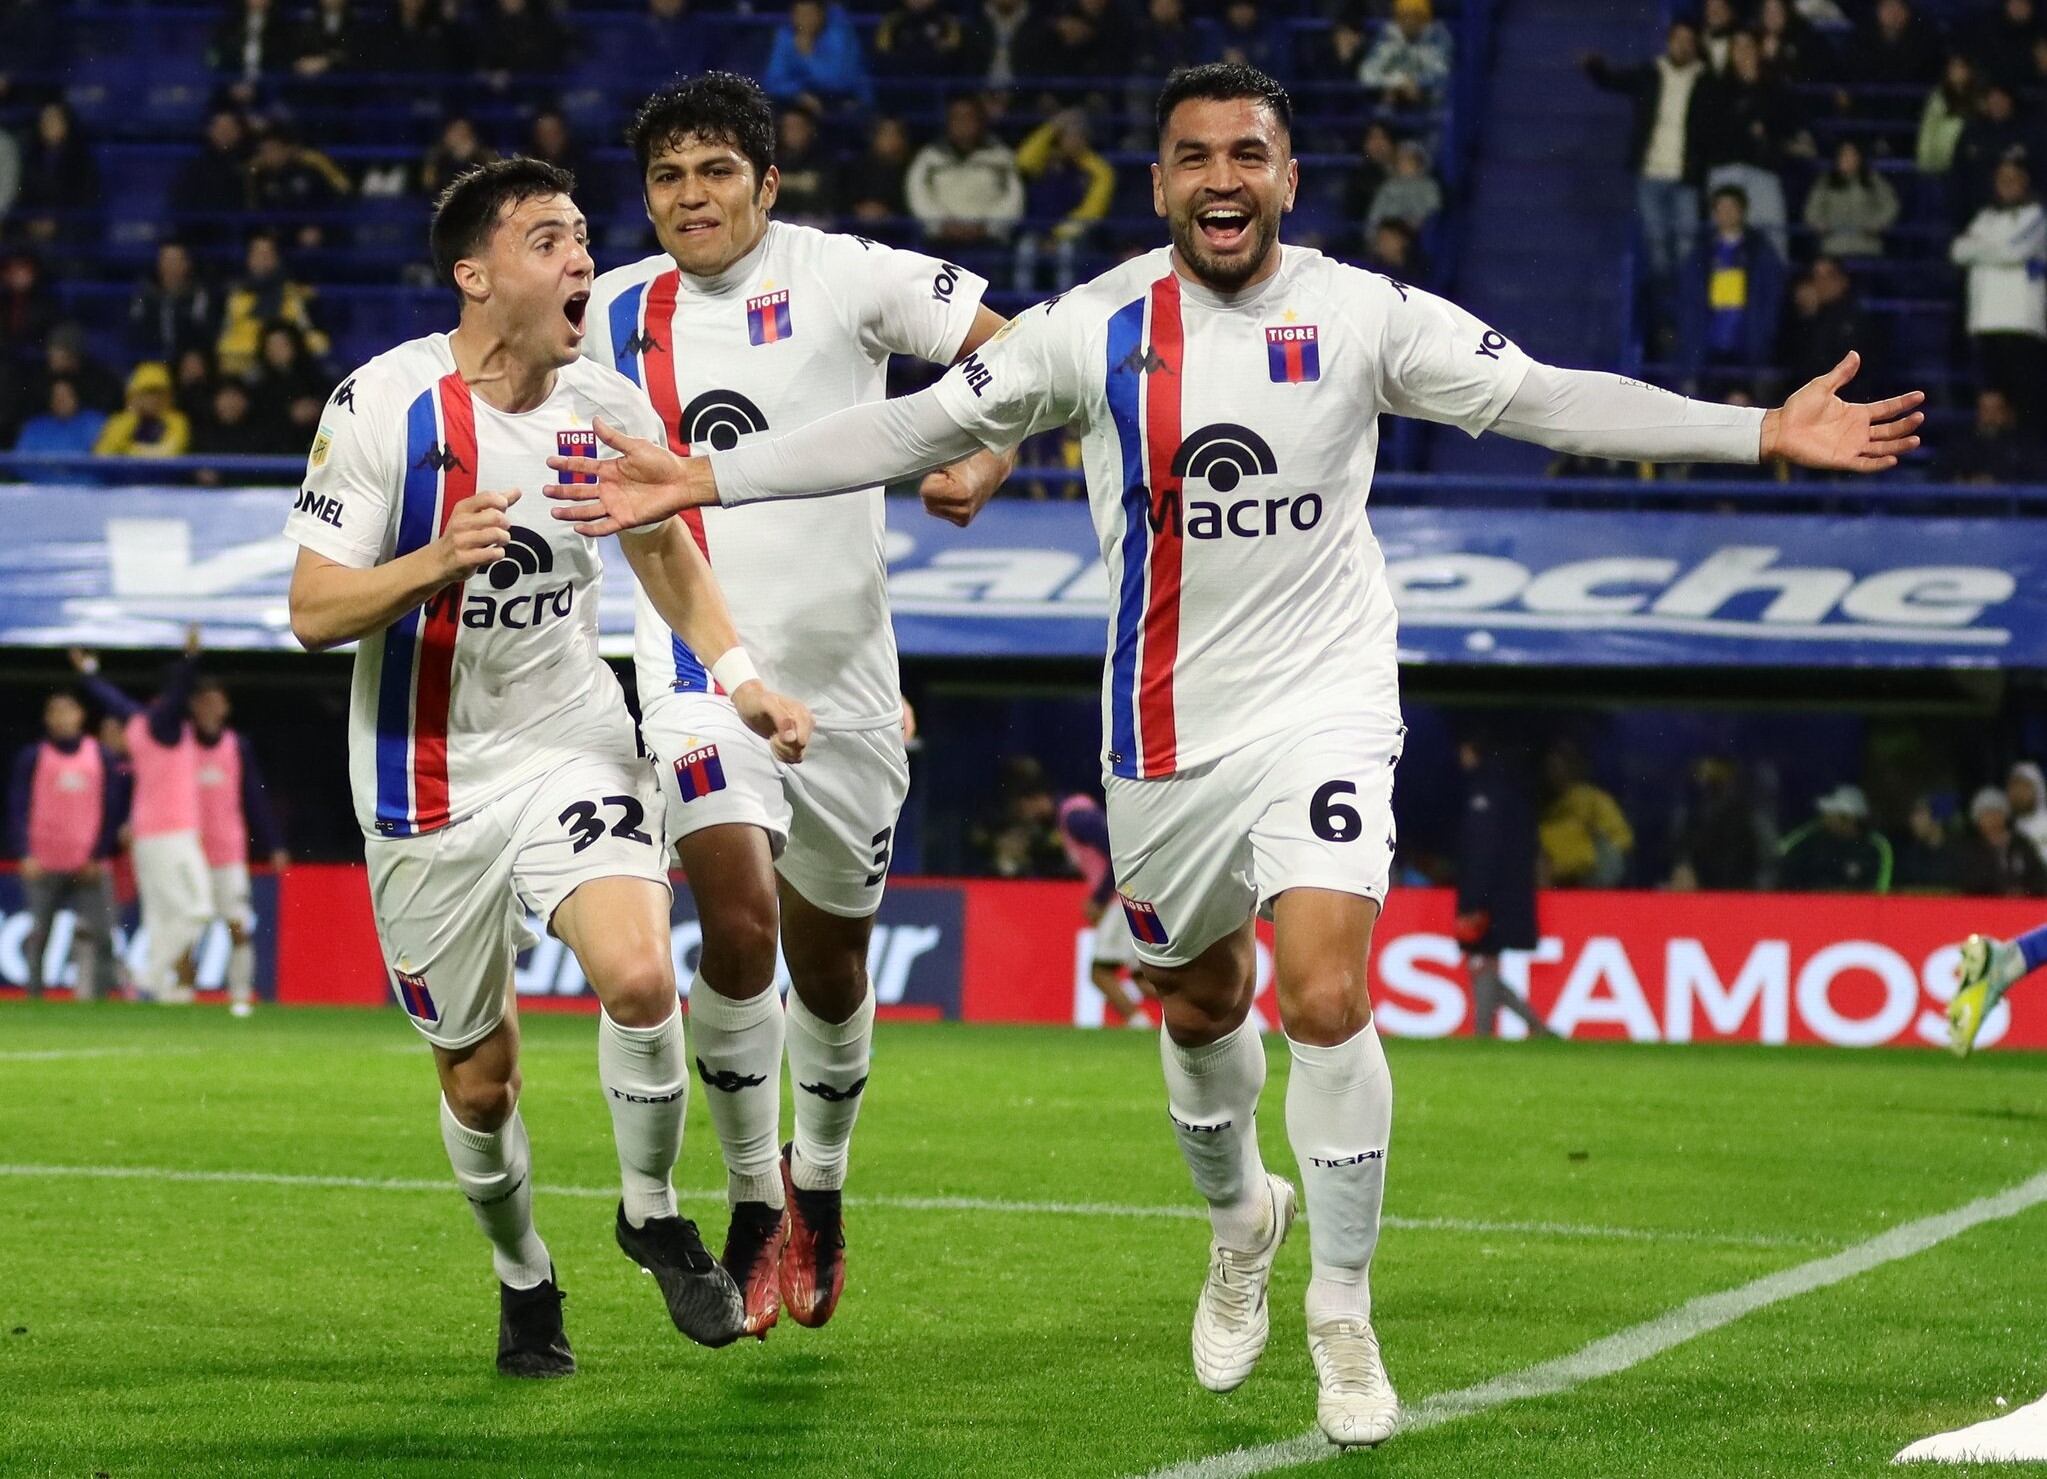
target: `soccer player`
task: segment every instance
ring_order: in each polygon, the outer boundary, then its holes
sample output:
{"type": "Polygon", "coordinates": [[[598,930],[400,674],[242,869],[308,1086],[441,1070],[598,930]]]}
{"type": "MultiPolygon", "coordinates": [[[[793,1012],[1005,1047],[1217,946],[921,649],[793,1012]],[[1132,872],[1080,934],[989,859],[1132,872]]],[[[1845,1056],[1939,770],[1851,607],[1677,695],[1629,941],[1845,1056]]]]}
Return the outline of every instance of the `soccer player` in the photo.
{"type": "Polygon", "coordinates": [[[213,914],[227,925],[231,946],[226,979],[231,1013],[238,1018],[252,1014],[254,995],[254,916],[247,862],[252,841],[281,877],[290,862],[256,759],[238,732],[228,727],[232,704],[219,680],[207,677],[194,683],[189,710],[199,754],[196,778],[199,791],[200,837],[208,868],[213,914]]]}
{"type": "MultiPolygon", "coordinates": [[[[1191,1342],[1198,1380],[1221,1391],[1242,1383],[1267,1343],[1269,1269],[1295,1211],[1294,1188],[1262,1167],[1253,1120],[1267,1065],[1249,1017],[1254,985],[1254,913],[1273,918],[1277,997],[1292,1062],[1285,1117],[1311,1214],[1307,1328],[1322,1430],[1339,1445],[1379,1443],[1396,1429],[1399,1409],[1371,1321],[1368,1272],[1378,1233],[1392,1106],[1387,1065],[1371,1020],[1365,962],[1394,852],[1390,789],[1402,745],[1393,604],[1364,514],[1382,410],[1614,459],[1750,462],[1777,455],[1810,467],[1873,472],[1916,445],[1917,393],[1867,407],[1840,401],[1854,356],[1770,412],[1694,402],[1629,380],[1538,365],[1500,333],[1433,295],[1277,241],[1298,185],[1287,94],[1255,68],[1219,63],[1175,73],[1158,99],[1154,204],[1173,242],[1029,312],[925,393],[839,413],[802,431],[690,460],[602,428],[620,459],[554,459],[560,471],[598,484],[551,487],[559,516],[598,536],[713,500],[731,505],[885,482],[1065,424],[1082,430],[1088,489],[1113,599],[1103,698],[1107,802],[1118,885],[1146,975],[1162,1002],[1168,1102],[1186,1161],[1210,1208],[1214,1240],[1191,1342]]],[[[957,520],[985,494],[942,484],[927,489],[926,507],[957,520]]]]}
{"type": "Polygon", "coordinates": [[[1090,929],[1090,980],[1117,1018],[1125,1024],[1142,1023],[1142,991],[1126,976],[1136,960],[1129,924],[1120,907],[1111,907],[1117,899],[1110,835],[1103,807],[1090,796],[1075,793],[1059,805],[1058,820],[1062,844],[1070,863],[1090,887],[1083,912],[1090,929]]]}
{"type": "Polygon", "coordinates": [[[200,836],[197,745],[186,713],[199,649],[197,628],[188,633],[184,657],[170,669],[157,699],[146,707],[100,677],[97,655],[74,648],[69,656],[90,697],[121,723],[133,776],[129,824],[143,932],[148,936],[145,964],[137,985],[144,996],[160,1002],[184,1004],[194,1000],[195,949],[210,918],[210,883],[200,836]]]}
{"type": "Polygon", "coordinates": [[[51,693],[44,705],[45,737],[22,748],[13,769],[9,793],[9,846],[20,862],[20,877],[32,922],[24,946],[29,997],[41,996],[45,983],[45,956],[55,915],[68,904],[75,922],[71,938],[76,1000],[94,999],[113,978],[114,917],[110,865],[122,812],[116,803],[118,784],[97,740],[85,732],[86,710],[74,692],[51,693]]]}
{"type": "MultiPolygon", "coordinates": [[[[768,682],[806,697],[818,726],[801,768],[785,767],[740,719],[699,649],[670,628],[643,593],[636,603],[636,670],[645,739],[655,755],[685,778],[666,825],[699,910],[704,944],[688,997],[695,1062],[727,1168],[730,1221],[722,1259],[746,1296],[748,1333],[764,1339],[785,1302],[798,1324],[820,1327],[831,1318],[845,1282],[841,1199],[852,1133],[868,1079],[874,1005],[865,962],[909,779],[897,658],[887,600],[882,489],[817,503],[690,511],[683,516],[727,595],[739,633],[760,649],[768,682]],[[794,1141],[782,1145],[779,1118],[784,1051],[794,1087],[794,1141]],[[778,936],[793,988],[786,1007],[775,988],[778,936]]],[[[639,109],[630,134],[660,252],[597,279],[582,352],[644,388],[673,446],[718,448],[883,397],[892,352],[949,365],[987,340],[1004,321],[980,305],[986,282],[936,258],[771,220],[779,182],[772,106],[753,80],[715,71],[659,90],[639,109]]],[[[1007,468],[981,466],[990,489],[1007,468]]]]}
{"type": "Polygon", "coordinates": [[[1964,1058],[1971,1052],[1986,1017],[2015,983],[2047,964],[2047,924],[2008,941],[1985,935],[1971,935],[1964,943],[1958,973],[1958,988],[1947,1009],[1951,1051],[1964,1058]]]}
{"type": "MultiPolygon", "coordinates": [[[[744,1315],[738,1290],[676,1208],[671,1175],[680,1147],[688,1078],[671,949],[660,809],[677,782],[642,760],[619,682],[597,654],[600,551],[546,518],[542,500],[519,497],[545,480],[545,455],[588,442],[597,414],[663,435],[643,395],[614,371],[579,358],[594,269],[566,171],[517,157],[462,173],[436,201],[430,240],[438,277],[460,300],[458,327],[404,343],[348,375],[327,404],[286,534],[301,545],[289,593],[293,631],[309,650],[357,639],[350,717],[351,775],[378,934],[398,998],[432,1048],[442,1091],[440,1129],[456,1178],[491,1246],[500,1290],[499,1370],[523,1377],[573,1373],[552,1259],[533,1225],[530,1151],[517,1106],[520,1081],[512,976],[529,909],[574,952],[600,1001],[598,1073],[610,1107],[623,1187],[614,1234],[625,1253],[656,1277],[675,1326],[706,1346],[737,1339],[744,1315]]],[[[746,721],[788,761],[799,760],[811,724],[807,709],[765,688],[737,639],[714,581],[679,519],[622,542],[627,560],[662,614],[703,654],[746,721]]]]}

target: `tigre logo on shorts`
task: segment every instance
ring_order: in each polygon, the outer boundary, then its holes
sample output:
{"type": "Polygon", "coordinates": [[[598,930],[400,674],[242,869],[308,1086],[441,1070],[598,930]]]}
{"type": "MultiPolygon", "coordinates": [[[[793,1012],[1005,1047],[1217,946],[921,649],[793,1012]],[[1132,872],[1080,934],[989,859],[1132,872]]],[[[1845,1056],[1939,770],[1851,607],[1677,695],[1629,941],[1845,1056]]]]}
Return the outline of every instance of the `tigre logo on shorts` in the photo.
{"type": "Polygon", "coordinates": [[[687,803],[725,788],[727,783],[716,744],[707,744],[687,751],[675,763],[674,768],[683,801],[687,803]]]}
{"type": "Polygon", "coordinates": [[[431,1023],[439,1021],[439,1014],[423,975],[394,971],[404,1008],[411,1016],[420,1021],[431,1023]]]}
{"type": "Polygon", "coordinates": [[[1118,895],[1134,938],[1145,945],[1162,946],[1170,943],[1170,938],[1153,904],[1134,900],[1125,895],[1118,895]]]}

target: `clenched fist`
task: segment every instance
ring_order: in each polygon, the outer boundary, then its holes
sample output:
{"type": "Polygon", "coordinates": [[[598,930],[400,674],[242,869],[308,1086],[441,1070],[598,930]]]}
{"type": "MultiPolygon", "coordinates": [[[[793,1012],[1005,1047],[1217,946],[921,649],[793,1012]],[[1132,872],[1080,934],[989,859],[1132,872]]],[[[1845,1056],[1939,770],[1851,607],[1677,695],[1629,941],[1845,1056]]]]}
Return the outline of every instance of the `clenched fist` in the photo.
{"type": "Polygon", "coordinates": [[[812,735],[814,724],[813,715],[803,703],[769,689],[757,677],[741,684],[731,697],[737,712],[750,729],[769,741],[776,758],[786,763],[800,763],[812,735]]]}
{"type": "Polygon", "coordinates": [[[481,491],[458,503],[436,545],[448,581],[458,581],[504,557],[509,540],[509,509],[522,496],[516,489],[508,493],[481,491]]]}

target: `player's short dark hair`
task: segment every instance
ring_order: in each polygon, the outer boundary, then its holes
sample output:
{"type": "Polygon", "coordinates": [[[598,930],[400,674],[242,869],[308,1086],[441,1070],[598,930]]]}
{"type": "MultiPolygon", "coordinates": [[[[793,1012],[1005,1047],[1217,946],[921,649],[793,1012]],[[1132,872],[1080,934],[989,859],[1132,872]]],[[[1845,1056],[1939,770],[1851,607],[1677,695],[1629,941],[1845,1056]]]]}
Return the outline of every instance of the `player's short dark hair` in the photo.
{"type": "Polygon", "coordinates": [[[626,132],[643,181],[652,156],[692,136],[732,146],[754,167],[757,187],[774,163],[777,126],[773,108],[759,84],[750,78],[724,71],[713,71],[669,83],[645,99],[626,132]]]}
{"type": "Polygon", "coordinates": [[[1708,205],[1715,204],[1722,198],[1731,198],[1745,211],[1749,208],[1750,202],[1746,190],[1735,184],[1724,184],[1713,189],[1708,205]]]}
{"type": "Polygon", "coordinates": [[[536,197],[574,193],[575,181],[573,173],[547,162],[518,155],[470,167],[455,176],[436,198],[430,230],[431,252],[436,275],[444,285],[459,293],[453,273],[457,262],[481,253],[506,208],[536,197]]]}
{"type": "Polygon", "coordinates": [[[225,695],[226,691],[225,685],[219,677],[209,674],[201,674],[194,679],[190,688],[190,696],[194,698],[207,694],[214,693],[225,695]]]}
{"type": "Polygon", "coordinates": [[[1168,78],[1157,99],[1155,114],[1157,133],[1163,140],[1171,115],[1180,104],[1193,100],[1227,101],[1249,98],[1266,106],[1290,138],[1294,113],[1289,95],[1277,81],[1256,68],[1241,63],[1215,62],[1175,70],[1168,78]]]}

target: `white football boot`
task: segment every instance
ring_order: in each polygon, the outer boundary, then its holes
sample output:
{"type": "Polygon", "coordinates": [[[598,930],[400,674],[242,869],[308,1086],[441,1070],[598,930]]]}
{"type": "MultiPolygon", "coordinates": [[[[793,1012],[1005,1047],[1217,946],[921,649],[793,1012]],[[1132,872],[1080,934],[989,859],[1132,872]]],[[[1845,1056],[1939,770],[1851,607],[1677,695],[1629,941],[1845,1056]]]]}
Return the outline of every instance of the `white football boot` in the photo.
{"type": "Polygon", "coordinates": [[[1368,1319],[1355,1315],[1332,1315],[1310,1320],[1307,1330],[1309,1350],[1318,1378],[1317,1419],[1328,1440],[1340,1446],[1374,1446],[1391,1438],[1399,1425],[1400,1409],[1397,1395],[1385,1371],[1376,1335],[1368,1319]]]}
{"type": "Polygon", "coordinates": [[[1252,1251],[1228,1249],[1212,1241],[1208,1274],[1197,1303],[1192,1330],[1193,1365],[1200,1385],[1214,1392],[1228,1392],[1243,1384],[1265,1349],[1269,1333],[1268,1289],[1273,1261],[1296,1215],[1296,1192],[1286,1178],[1266,1173],[1272,1204],[1272,1225],[1265,1244],[1252,1251]]]}

